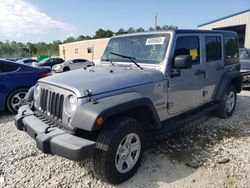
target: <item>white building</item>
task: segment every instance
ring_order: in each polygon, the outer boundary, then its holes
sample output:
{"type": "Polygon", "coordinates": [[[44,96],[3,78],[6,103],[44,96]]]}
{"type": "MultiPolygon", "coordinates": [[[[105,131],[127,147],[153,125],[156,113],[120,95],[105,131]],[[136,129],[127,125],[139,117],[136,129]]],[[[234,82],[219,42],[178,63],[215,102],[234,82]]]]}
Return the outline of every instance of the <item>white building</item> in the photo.
{"type": "Polygon", "coordinates": [[[228,30],[237,32],[239,37],[240,47],[243,47],[250,48],[250,10],[246,10],[246,11],[241,12],[224,17],[207,23],[202,24],[198,26],[199,29],[218,30],[228,30]]]}

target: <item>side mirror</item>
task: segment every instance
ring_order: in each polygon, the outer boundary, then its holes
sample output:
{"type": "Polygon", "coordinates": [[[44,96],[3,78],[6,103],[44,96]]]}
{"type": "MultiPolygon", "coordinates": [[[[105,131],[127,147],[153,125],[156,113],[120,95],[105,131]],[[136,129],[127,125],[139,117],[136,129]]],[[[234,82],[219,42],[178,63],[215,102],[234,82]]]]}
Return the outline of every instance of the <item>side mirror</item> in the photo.
{"type": "Polygon", "coordinates": [[[180,56],[176,56],[174,60],[174,68],[181,69],[188,69],[192,68],[192,57],[189,55],[178,55],[180,56]]]}

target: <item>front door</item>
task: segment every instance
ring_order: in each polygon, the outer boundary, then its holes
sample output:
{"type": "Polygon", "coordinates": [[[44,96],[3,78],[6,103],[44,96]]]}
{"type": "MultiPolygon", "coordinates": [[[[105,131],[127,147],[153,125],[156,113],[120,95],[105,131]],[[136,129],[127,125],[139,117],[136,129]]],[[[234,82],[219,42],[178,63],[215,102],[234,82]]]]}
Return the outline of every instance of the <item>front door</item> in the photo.
{"type": "MultiPolygon", "coordinates": [[[[201,43],[201,34],[194,34],[190,35],[177,35],[175,43],[175,48],[173,52],[172,64],[173,64],[175,57],[181,55],[188,55],[192,56],[192,60],[193,64],[191,69],[181,69],[179,76],[169,78],[168,101],[168,113],[171,115],[177,115],[190,110],[203,104],[204,104],[203,96],[205,81],[205,72],[203,63],[201,58],[203,54],[202,49],[200,45],[201,43]]],[[[170,72],[176,71],[175,70],[172,65],[170,72]]]]}

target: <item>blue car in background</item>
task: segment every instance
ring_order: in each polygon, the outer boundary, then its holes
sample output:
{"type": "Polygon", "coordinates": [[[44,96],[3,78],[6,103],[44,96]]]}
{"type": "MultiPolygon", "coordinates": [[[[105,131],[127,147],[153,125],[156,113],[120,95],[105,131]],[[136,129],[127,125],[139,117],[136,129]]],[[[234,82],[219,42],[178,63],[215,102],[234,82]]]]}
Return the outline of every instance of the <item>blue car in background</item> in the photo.
{"type": "Polygon", "coordinates": [[[51,75],[51,69],[49,68],[43,68],[39,67],[37,68],[21,64],[16,63],[9,61],[0,59],[0,111],[2,111],[7,110],[7,109],[13,113],[17,113],[17,111],[24,101],[24,98],[30,87],[32,87],[36,83],[38,79],[51,75]]]}
{"type": "Polygon", "coordinates": [[[30,58],[22,58],[24,59],[17,60],[16,63],[18,63],[27,65],[35,67],[35,64],[39,62],[38,61],[34,59],[30,58]]]}
{"type": "Polygon", "coordinates": [[[21,59],[24,59],[21,57],[18,57],[14,58],[8,58],[5,60],[14,61],[15,62],[21,59]]]}

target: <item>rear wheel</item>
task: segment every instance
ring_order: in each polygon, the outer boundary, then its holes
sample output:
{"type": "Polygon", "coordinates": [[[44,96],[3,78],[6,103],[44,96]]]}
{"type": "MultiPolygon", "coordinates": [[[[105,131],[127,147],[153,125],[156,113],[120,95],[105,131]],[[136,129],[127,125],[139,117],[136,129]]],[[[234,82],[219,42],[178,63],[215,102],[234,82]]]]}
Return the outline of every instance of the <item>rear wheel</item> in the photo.
{"type": "Polygon", "coordinates": [[[97,140],[96,148],[94,156],[94,166],[96,174],[103,180],[109,183],[115,184],[119,184],[133,176],[136,171],[140,165],[143,156],[144,150],[144,130],[139,122],[134,119],[127,117],[120,117],[109,122],[100,134],[97,140]]]}
{"type": "Polygon", "coordinates": [[[227,118],[231,117],[235,109],[237,100],[237,93],[235,87],[232,85],[230,85],[230,86],[225,93],[223,97],[219,108],[215,111],[215,115],[221,118],[227,118]]]}
{"type": "Polygon", "coordinates": [[[19,108],[23,105],[25,101],[24,99],[26,94],[27,94],[28,90],[26,89],[17,89],[15,90],[9,94],[8,98],[7,99],[7,107],[12,113],[16,114],[19,108]]]}

